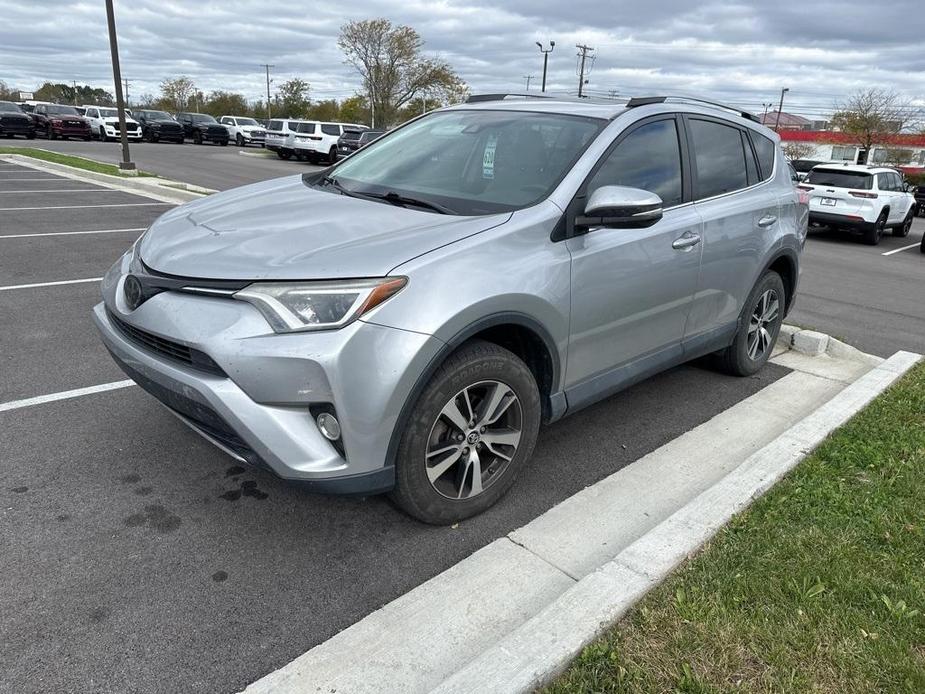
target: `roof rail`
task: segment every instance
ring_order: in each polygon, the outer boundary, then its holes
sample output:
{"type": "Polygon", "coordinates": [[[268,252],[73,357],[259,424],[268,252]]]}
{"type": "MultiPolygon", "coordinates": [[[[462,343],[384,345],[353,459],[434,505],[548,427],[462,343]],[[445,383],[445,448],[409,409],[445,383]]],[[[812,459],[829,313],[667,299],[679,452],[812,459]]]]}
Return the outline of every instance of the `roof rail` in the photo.
{"type": "Polygon", "coordinates": [[[627,108],[631,108],[658,103],[664,103],[669,100],[674,102],[700,104],[734,112],[744,118],[757,123],[761,122],[759,118],[750,112],[726,104],[694,97],[673,95],[666,95],[664,96],[633,97],[626,104],[627,108]]]}
{"type": "Polygon", "coordinates": [[[543,93],[512,93],[494,93],[470,95],[467,99],[465,103],[473,103],[502,100],[508,97],[537,98],[555,98],[551,95],[543,93]]]}
{"type": "Polygon", "coordinates": [[[524,93],[510,92],[499,93],[479,94],[469,96],[466,103],[473,103],[495,101],[499,101],[509,97],[517,98],[540,99],[552,99],[570,101],[578,103],[601,103],[617,105],[622,105],[625,100],[617,100],[583,96],[579,97],[576,95],[560,92],[528,92],[524,93]]]}

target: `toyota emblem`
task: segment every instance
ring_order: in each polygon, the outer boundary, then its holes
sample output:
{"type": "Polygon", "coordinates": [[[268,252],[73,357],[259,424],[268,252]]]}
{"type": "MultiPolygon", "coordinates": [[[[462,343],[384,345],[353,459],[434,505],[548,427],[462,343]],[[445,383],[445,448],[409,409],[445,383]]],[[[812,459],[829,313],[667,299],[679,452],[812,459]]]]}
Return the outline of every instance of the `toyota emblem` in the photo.
{"type": "Polygon", "coordinates": [[[138,278],[133,275],[128,275],[125,280],[124,285],[124,293],[126,304],[130,310],[134,310],[144,301],[144,294],[142,285],[138,278]]]}

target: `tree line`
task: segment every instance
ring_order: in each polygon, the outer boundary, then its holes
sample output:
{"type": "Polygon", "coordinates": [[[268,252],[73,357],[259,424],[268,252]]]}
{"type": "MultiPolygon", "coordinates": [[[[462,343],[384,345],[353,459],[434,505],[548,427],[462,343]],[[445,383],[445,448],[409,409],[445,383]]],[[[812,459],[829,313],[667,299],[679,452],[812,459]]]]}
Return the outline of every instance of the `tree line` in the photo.
{"type": "MultiPolygon", "coordinates": [[[[205,93],[197,87],[193,78],[186,75],[167,77],[159,83],[159,94],[146,93],[130,100],[130,105],[173,112],[190,110],[218,116],[230,114],[257,117],[274,116],[363,123],[386,128],[428,110],[465,100],[469,88],[446,61],[423,55],[425,41],[413,27],[394,24],[385,18],[347,22],[341,27],[338,44],[344,54],[344,62],[358,73],[362,85],[357,94],[341,100],[333,99],[312,100],[310,83],[302,78],[289,79],[279,85],[269,103],[263,100],[248,102],[244,95],[234,91],[216,90],[205,93]]],[[[112,92],[96,88],[45,82],[34,94],[34,99],[62,103],[114,105],[112,92]]],[[[0,98],[18,100],[18,92],[0,82],[0,98]]]]}

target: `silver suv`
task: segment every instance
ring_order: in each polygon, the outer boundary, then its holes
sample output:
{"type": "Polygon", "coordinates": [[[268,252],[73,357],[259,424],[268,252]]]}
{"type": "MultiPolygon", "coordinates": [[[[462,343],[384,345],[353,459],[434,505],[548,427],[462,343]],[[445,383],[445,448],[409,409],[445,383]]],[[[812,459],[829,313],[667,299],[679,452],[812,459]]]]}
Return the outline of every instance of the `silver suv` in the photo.
{"type": "Polygon", "coordinates": [[[746,114],[692,100],[657,97],[598,103],[586,99],[506,97],[483,96],[415,119],[326,170],[278,179],[210,196],[165,213],[106,274],[94,318],[108,348],[125,372],[191,427],[232,456],[318,491],[363,494],[386,492],[408,513],[430,523],[450,523],[483,511],[505,494],[530,458],[541,424],[555,421],[663,369],[710,353],[729,374],[751,375],[765,364],[796,291],[808,213],[790,179],[776,135],[746,114]]]}

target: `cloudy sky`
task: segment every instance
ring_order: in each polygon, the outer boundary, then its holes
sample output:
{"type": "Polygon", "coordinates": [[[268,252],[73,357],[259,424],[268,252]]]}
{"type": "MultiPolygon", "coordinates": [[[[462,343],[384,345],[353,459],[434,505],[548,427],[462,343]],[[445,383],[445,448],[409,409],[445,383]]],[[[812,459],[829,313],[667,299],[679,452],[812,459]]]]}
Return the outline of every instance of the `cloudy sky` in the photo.
{"type": "MultiPolygon", "coordinates": [[[[272,63],[275,83],[297,76],[311,82],[313,98],[342,98],[355,93],[360,80],[344,63],[335,42],[339,28],[346,20],[383,17],[415,27],[425,39],[427,52],[449,61],[475,92],[524,89],[526,75],[534,75],[530,89],[538,89],[543,61],[535,42],[556,40],[548,80],[551,89],[576,90],[576,43],[592,45],[595,58],[587,89],[594,94],[690,93],[726,100],[756,111],[777,100],[781,87],[790,87],[785,109],[816,118],[829,113],[834,102],[852,90],[874,86],[891,88],[925,105],[925,17],[919,0],[892,0],[882,3],[869,0],[767,0],[759,4],[717,0],[654,0],[629,2],[618,0],[352,0],[348,2],[262,2],[258,0],[115,0],[124,78],[130,79],[130,94],[156,93],[158,81],[167,76],[190,75],[202,90],[236,90],[253,101],[265,92],[262,63],[272,63]]],[[[44,81],[75,81],[112,89],[104,0],[0,0],[0,80],[18,88],[33,89],[44,81]]]]}

